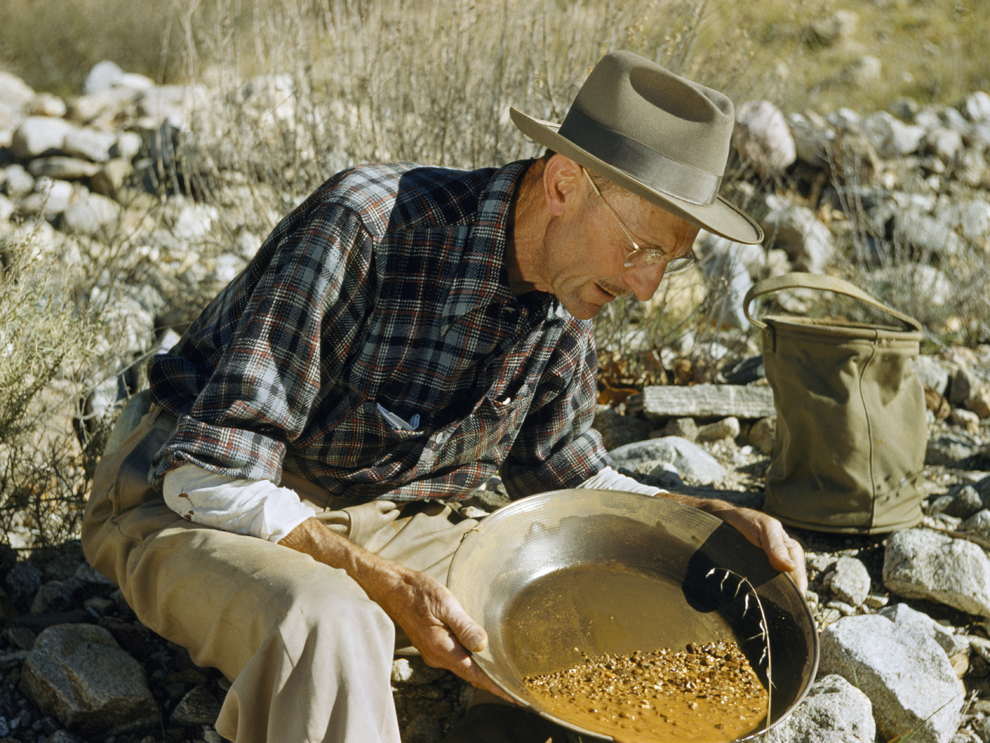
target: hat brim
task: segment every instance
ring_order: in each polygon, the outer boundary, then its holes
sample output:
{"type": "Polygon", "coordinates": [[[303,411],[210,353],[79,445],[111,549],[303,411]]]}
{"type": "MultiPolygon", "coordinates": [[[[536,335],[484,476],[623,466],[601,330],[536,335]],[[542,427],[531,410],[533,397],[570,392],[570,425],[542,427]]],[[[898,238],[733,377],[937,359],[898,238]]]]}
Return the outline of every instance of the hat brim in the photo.
{"type": "Polygon", "coordinates": [[[559,124],[535,119],[510,106],[510,116],[517,127],[527,136],[550,149],[586,167],[599,175],[675,215],[712,233],[741,244],[758,244],[764,239],[763,231],[748,215],[721,197],[709,205],[699,205],[684,201],[663,193],[615,168],[558,134],[559,124]]]}

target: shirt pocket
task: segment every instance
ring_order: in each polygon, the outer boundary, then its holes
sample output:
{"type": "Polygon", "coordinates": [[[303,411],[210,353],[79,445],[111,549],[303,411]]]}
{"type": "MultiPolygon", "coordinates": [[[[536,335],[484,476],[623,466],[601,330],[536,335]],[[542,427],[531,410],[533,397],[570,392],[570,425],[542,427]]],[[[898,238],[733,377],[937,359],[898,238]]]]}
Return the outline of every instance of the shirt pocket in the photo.
{"type": "Polygon", "coordinates": [[[387,421],[378,409],[378,401],[370,400],[358,404],[329,429],[323,454],[325,459],[344,469],[374,468],[381,471],[382,476],[400,472],[413,466],[417,463],[428,444],[428,436],[421,430],[410,431],[397,428],[387,421]]]}
{"type": "Polygon", "coordinates": [[[432,439],[433,458],[437,465],[445,467],[481,462],[488,462],[498,466],[504,461],[519,431],[531,401],[529,387],[524,385],[512,397],[493,390],[482,398],[472,413],[461,422],[440,431],[432,439]]]}

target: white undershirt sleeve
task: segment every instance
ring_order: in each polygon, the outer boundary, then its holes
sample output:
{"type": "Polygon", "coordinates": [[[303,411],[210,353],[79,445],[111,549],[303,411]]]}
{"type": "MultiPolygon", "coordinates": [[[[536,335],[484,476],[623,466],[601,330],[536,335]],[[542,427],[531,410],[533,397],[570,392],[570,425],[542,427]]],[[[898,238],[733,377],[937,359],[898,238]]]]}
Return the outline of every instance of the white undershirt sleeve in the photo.
{"type": "Polygon", "coordinates": [[[302,503],[295,491],[278,486],[267,480],[247,480],[231,478],[207,471],[193,464],[187,463],[167,473],[163,481],[163,492],[166,505],[182,517],[195,523],[239,534],[250,535],[277,543],[302,522],[316,515],[312,508],[302,503]]]}
{"type": "Polygon", "coordinates": [[[653,495],[666,492],[661,489],[643,484],[630,477],[621,474],[608,466],[577,486],[584,489],[594,489],[617,490],[653,495]]]}

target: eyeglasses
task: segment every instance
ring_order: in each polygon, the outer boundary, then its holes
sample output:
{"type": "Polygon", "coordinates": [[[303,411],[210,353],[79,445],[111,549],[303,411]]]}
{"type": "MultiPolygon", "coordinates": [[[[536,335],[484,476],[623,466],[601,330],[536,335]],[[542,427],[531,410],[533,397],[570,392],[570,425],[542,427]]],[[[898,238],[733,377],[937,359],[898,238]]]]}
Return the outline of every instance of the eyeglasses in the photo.
{"type": "Polygon", "coordinates": [[[584,173],[593,190],[605,205],[634,248],[625,258],[624,265],[627,268],[637,269],[652,266],[664,261],[664,274],[669,276],[687,271],[696,261],[696,257],[692,252],[684,256],[670,258],[659,249],[649,248],[641,248],[626,227],[616,212],[605,199],[587,170],[582,167],[584,173]]]}

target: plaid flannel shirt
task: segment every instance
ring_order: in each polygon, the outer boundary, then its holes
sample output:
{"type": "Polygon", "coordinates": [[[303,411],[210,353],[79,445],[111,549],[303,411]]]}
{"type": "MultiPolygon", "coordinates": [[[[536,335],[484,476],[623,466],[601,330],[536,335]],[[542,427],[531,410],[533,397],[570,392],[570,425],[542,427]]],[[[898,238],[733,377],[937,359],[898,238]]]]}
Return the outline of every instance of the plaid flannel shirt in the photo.
{"type": "Polygon", "coordinates": [[[159,488],[166,472],[187,462],[230,477],[280,481],[283,467],[325,487],[334,495],[400,500],[459,496],[500,471],[512,497],[578,484],[609,464],[599,436],[591,427],[596,392],[596,359],[591,322],[575,320],[551,295],[535,292],[514,298],[509,289],[505,258],[513,192],[529,162],[516,162],[497,170],[462,171],[402,164],[363,166],[335,175],[276,227],[246,269],[211,302],[171,352],[157,356],[148,364],[152,399],[178,418],[177,428],[157,455],[149,477],[159,488]],[[417,424],[412,431],[391,424],[380,408],[417,424]]]}

